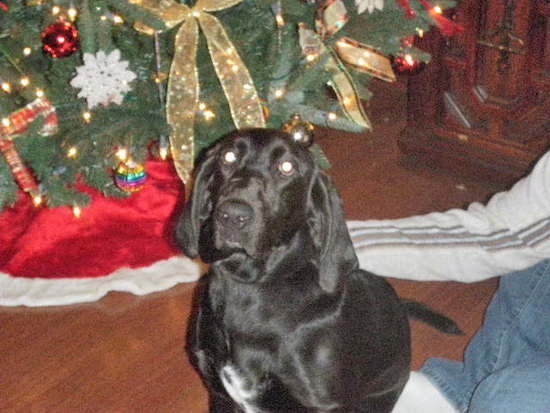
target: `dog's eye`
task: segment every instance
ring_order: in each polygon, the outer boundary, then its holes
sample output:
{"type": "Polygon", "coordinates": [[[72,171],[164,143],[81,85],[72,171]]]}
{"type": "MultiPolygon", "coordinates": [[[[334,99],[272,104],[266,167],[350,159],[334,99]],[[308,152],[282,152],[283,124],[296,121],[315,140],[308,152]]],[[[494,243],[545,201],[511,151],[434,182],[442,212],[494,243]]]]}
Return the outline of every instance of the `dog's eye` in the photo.
{"type": "Polygon", "coordinates": [[[295,167],[293,163],[289,161],[283,161],[279,163],[278,168],[279,172],[283,175],[286,176],[290,176],[294,174],[295,172],[295,167]]]}
{"type": "Polygon", "coordinates": [[[224,164],[229,165],[230,165],[236,162],[237,160],[237,155],[234,151],[230,150],[227,150],[223,155],[222,159],[224,164]]]}

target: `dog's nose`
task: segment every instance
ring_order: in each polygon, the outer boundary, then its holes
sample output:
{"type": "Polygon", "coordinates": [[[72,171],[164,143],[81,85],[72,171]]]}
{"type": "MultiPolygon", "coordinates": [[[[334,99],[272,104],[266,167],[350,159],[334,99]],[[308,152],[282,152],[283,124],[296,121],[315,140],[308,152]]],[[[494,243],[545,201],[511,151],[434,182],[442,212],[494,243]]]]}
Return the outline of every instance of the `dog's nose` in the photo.
{"type": "Polygon", "coordinates": [[[219,222],[224,225],[237,229],[242,229],[253,221],[254,212],[250,206],[242,202],[236,201],[226,201],[217,208],[216,217],[219,222]]]}

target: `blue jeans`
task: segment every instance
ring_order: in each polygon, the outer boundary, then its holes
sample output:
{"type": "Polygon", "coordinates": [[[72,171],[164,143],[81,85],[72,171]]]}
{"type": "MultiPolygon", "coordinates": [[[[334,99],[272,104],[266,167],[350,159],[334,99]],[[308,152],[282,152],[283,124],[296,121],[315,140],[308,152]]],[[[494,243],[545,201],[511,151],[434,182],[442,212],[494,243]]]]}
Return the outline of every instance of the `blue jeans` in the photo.
{"type": "Polygon", "coordinates": [[[499,287],[488,308],[483,325],[467,347],[464,357],[464,363],[435,358],[427,361],[421,371],[431,379],[460,412],[485,413],[550,413],[550,260],[545,260],[531,268],[501,277],[499,287]]]}

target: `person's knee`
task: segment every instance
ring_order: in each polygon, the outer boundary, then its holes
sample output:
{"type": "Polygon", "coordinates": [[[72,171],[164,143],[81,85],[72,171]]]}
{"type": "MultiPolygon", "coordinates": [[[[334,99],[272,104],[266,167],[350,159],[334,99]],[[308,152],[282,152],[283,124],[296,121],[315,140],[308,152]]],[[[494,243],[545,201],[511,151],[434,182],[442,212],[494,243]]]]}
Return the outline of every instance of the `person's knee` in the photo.
{"type": "Polygon", "coordinates": [[[540,363],[511,366],[498,371],[489,376],[479,384],[473,394],[468,412],[473,413],[531,413],[550,412],[550,361],[540,363]]]}

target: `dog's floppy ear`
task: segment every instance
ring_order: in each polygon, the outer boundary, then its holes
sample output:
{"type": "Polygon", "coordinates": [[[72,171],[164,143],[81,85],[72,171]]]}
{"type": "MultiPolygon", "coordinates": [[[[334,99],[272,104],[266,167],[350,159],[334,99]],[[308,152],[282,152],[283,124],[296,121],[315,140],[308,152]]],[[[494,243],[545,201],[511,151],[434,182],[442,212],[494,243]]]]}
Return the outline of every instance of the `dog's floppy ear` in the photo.
{"type": "Polygon", "coordinates": [[[328,177],[323,173],[318,171],[312,182],[309,201],[310,215],[310,229],[313,240],[320,252],[319,271],[319,284],[323,290],[330,293],[338,290],[345,277],[359,265],[357,260],[345,221],[340,198],[336,190],[332,185],[328,177]]]}
{"type": "Polygon", "coordinates": [[[206,220],[209,216],[212,208],[211,193],[211,183],[213,179],[213,172],[216,161],[215,150],[211,150],[207,154],[204,160],[200,163],[196,172],[190,197],[177,224],[175,237],[178,244],[185,254],[189,257],[193,258],[199,255],[199,250],[202,227],[206,220]]]}

